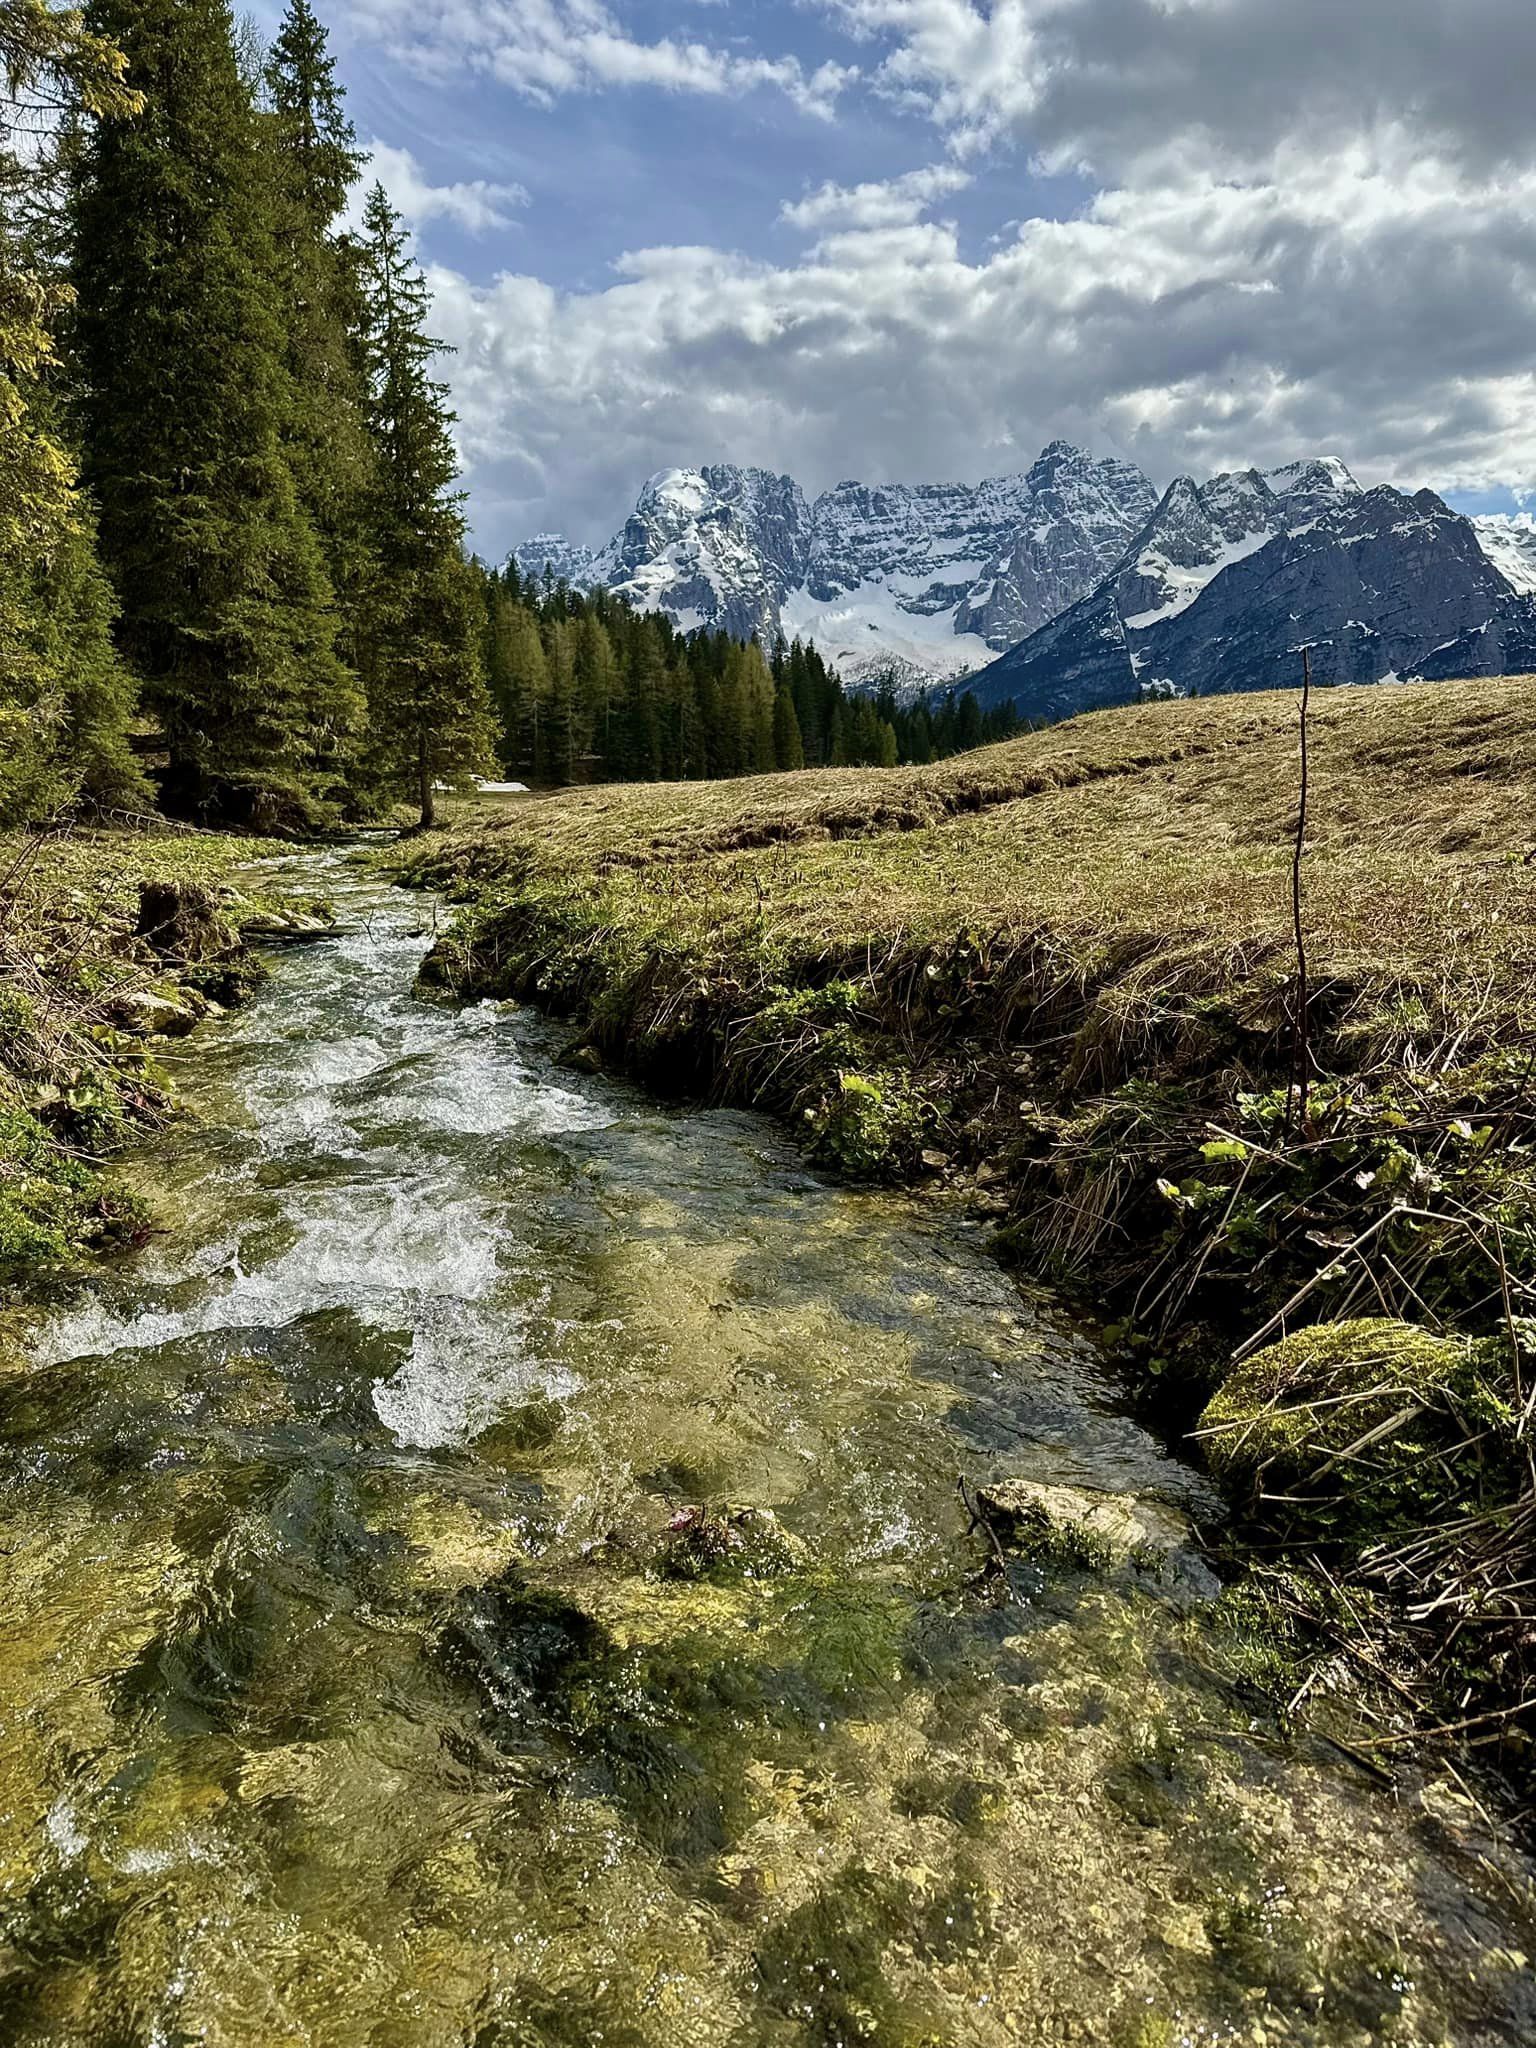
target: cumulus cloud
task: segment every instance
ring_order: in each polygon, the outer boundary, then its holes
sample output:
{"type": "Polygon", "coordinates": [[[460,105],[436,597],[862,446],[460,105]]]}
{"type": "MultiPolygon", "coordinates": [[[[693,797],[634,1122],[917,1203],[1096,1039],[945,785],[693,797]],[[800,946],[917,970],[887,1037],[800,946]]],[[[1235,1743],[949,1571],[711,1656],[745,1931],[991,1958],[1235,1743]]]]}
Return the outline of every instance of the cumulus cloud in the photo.
{"type": "Polygon", "coordinates": [[[779,219],[800,229],[818,231],[833,227],[868,229],[909,224],[918,220],[937,200],[966,188],[972,181],[970,173],[953,164],[941,164],[908,172],[893,180],[866,182],[850,187],[827,182],[798,201],[786,202],[780,209],[779,219]]]}
{"type": "Polygon", "coordinates": [[[475,234],[511,225],[513,211],[526,205],[530,196],[522,186],[478,180],[443,184],[432,183],[411,151],[375,141],[368,144],[369,165],[351,203],[348,224],[355,228],[361,225],[362,194],[375,179],[382,183],[407,224],[414,229],[433,219],[446,219],[475,234]]]}
{"type": "Polygon", "coordinates": [[[698,40],[635,38],[600,0],[449,0],[445,6],[424,9],[414,0],[350,0],[345,13],[352,32],[379,41],[405,66],[431,77],[448,77],[467,64],[537,104],[550,105],[566,93],[644,86],[680,93],[735,97],[763,87],[779,91],[808,113],[827,117],[857,69],[827,61],[807,70],[795,56],[766,56],[698,40]]]}
{"type": "MultiPolygon", "coordinates": [[[[487,545],[502,546],[527,524],[562,518],[592,539],[617,523],[643,474],[667,463],[730,458],[792,471],[811,489],[845,476],[934,478],[1015,468],[1057,433],[1137,457],[1158,479],[1336,450],[1367,479],[1466,487],[1536,482],[1536,392],[1528,344],[1536,289],[1536,165],[1486,187],[1472,174],[1371,144],[1322,159],[1300,143],[1278,152],[1270,179],[1217,185],[1194,173],[1103,192],[1074,220],[1028,219],[1007,245],[967,262],[951,227],[911,220],[838,228],[793,264],[767,265],[711,248],[657,248],[628,253],[608,289],[565,295],[531,277],[505,276],[483,288],[448,270],[435,273],[439,327],[460,349],[452,370],[480,529],[487,545]]],[[[811,228],[850,217],[812,194],[811,228]]]]}
{"type": "Polygon", "coordinates": [[[965,149],[1006,137],[1021,142],[1052,166],[1086,163],[1112,176],[1168,154],[1197,154],[1230,166],[1262,163],[1275,148],[1303,137],[1324,148],[1337,139],[1401,124],[1423,150],[1484,168],[1528,160],[1531,148],[1529,81],[1536,72],[1536,7],[1524,0],[1150,0],[822,0],[829,13],[881,50],[875,77],[887,94],[925,112],[965,149]]]}

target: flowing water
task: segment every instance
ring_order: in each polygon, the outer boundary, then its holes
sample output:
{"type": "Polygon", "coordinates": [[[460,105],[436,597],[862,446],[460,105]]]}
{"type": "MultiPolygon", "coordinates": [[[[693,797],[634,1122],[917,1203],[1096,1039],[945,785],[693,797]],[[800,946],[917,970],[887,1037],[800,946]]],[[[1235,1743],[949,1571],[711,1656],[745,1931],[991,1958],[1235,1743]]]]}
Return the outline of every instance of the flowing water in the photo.
{"type": "Polygon", "coordinates": [[[347,935],[287,960],[255,1005],[184,1047],[184,1090],[200,1114],[134,1168],[167,1227],[150,1248],[37,1330],[33,1363],[0,1384],[0,2043],[111,2048],[774,2044],[1531,2043],[1536,2027],[1517,1864],[1486,1846],[1471,1806],[1444,1794],[1395,1797],[1333,1750],[1282,1737],[1231,1676],[1197,1562],[1159,1574],[1018,1561],[991,1571],[955,1485],[1010,1474],[1130,1491],[1204,1511],[1202,1484],[1121,1413],[1088,1345],[991,1265],[964,1227],[901,1201],[826,1187],[757,1119],[658,1107],[624,1086],[558,1067],[559,1032],[526,1012],[432,1006],[411,995],[424,910],[328,858],[292,863],[286,880],[335,895],[347,935]]]}

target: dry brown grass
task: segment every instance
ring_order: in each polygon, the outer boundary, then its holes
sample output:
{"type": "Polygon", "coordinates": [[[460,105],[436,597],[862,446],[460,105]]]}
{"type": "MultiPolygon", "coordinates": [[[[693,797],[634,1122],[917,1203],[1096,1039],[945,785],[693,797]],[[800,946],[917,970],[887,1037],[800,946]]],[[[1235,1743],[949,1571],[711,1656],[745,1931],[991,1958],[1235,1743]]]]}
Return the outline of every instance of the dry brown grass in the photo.
{"type": "MultiPolygon", "coordinates": [[[[1260,973],[1282,980],[1289,953],[1289,865],[1297,786],[1297,699],[1280,693],[1140,707],[1090,716],[928,769],[809,772],[728,783],[604,788],[527,802],[463,828],[429,859],[433,875],[515,876],[586,898],[601,921],[709,952],[746,929],[757,953],[837,956],[928,948],[964,932],[985,933],[998,948],[1053,946],[1091,970],[1112,954],[1122,963],[1110,1009],[1137,1011],[1188,977],[1209,989],[1260,973]]],[[[1318,977],[1403,986],[1474,1033],[1529,1002],[1536,952],[1536,678],[1325,692],[1314,698],[1305,916],[1318,977]]]]}

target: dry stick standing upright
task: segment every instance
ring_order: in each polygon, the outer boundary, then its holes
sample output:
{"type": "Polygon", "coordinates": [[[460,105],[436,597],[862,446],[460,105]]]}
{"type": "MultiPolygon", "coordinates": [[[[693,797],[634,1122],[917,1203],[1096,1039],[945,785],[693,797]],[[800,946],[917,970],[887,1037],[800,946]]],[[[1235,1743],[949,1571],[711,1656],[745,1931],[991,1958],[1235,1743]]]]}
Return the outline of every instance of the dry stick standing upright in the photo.
{"type": "Polygon", "coordinates": [[[1292,870],[1292,897],[1293,929],[1297,960],[1297,993],[1293,1032],[1292,1087],[1286,1121],[1289,1132],[1293,1102],[1299,1126],[1304,1133],[1307,1125],[1310,1066],[1308,964],[1302,913],[1302,870],[1308,814],[1309,777],[1308,726],[1310,695],[1310,652],[1303,646],[1303,681],[1300,712],[1300,791],[1292,870]]]}

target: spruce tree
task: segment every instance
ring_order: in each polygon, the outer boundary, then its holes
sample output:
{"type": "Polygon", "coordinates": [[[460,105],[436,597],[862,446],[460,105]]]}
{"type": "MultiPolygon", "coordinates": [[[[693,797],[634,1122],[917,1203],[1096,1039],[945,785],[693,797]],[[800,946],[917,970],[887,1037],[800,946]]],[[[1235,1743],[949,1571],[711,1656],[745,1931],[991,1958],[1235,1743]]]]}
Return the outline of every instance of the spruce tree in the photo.
{"type": "Polygon", "coordinates": [[[799,770],[805,765],[803,746],[793,696],[786,677],[781,675],[775,691],[773,713],[775,767],[784,770],[799,770]]]}
{"type": "Polygon", "coordinates": [[[464,558],[461,502],[453,487],[458,473],[446,388],[429,373],[442,345],[426,334],[429,296],[401,222],[381,185],[374,184],[365,211],[362,273],[366,295],[366,346],[370,387],[369,428],[375,457],[370,526],[377,579],[357,641],[368,698],[371,769],[376,782],[391,794],[412,793],[425,829],[435,820],[435,791],[491,769],[493,724],[483,676],[472,569],[464,558]]]}
{"type": "Polygon", "coordinates": [[[610,636],[599,615],[588,609],[577,625],[576,656],[577,690],[587,747],[605,769],[612,745],[612,724],[614,704],[619,686],[618,669],[610,636]]]}
{"type": "Polygon", "coordinates": [[[298,500],[282,441],[291,406],[272,233],[272,203],[254,107],[236,61],[226,0],[91,0],[90,27],[120,43],[148,104],[141,118],[101,120],[82,155],[75,193],[76,340],[83,379],[85,474],[100,503],[101,548],[120,601],[119,639],[163,728],[167,759],[162,797],[180,813],[262,824],[313,821],[318,800],[335,795],[358,699],[335,649],[334,603],[315,534],[298,500]]]}
{"type": "Polygon", "coordinates": [[[127,744],[134,688],[110,641],[111,599],[96,563],[92,509],[82,492],[57,393],[56,326],[67,304],[46,229],[58,192],[56,152],[44,144],[54,123],[89,115],[132,116],[143,103],[125,83],[126,60],[116,46],[87,32],[79,15],[22,0],[0,2],[0,336],[0,823],[39,819],[83,798],[94,806],[146,805],[149,794],[127,744]]]}
{"type": "Polygon", "coordinates": [[[300,499],[317,533],[341,615],[341,652],[350,653],[350,624],[373,582],[366,514],[373,459],[367,428],[367,378],[362,343],[362,310],[357,247],[335,227],[363,163],[321,23],[306,0],[290,0],[264,69],[269,108],[262,127],[271,178],[277,284],[281,297],[290,401],[285,440],[300,499]]]}

